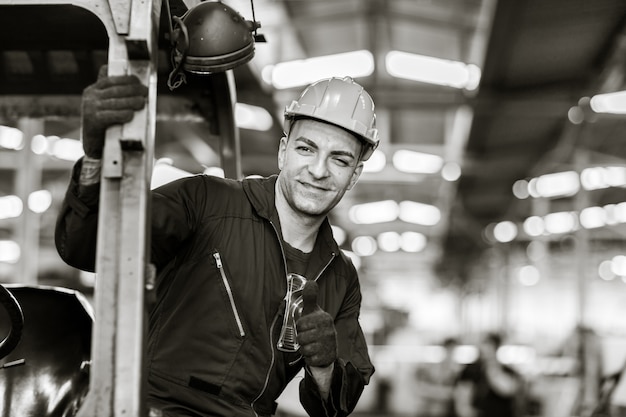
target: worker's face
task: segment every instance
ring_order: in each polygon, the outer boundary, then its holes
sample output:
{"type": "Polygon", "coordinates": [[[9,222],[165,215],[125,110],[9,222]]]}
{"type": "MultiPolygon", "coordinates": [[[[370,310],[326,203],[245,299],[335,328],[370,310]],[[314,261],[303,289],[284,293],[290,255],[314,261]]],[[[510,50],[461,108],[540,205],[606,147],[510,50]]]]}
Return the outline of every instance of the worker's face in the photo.
{"type": "Polygon", "coordinates": [[[347,190],[352,188],[361,174],[363,165],[359,159],[361,144],[357,138],[343,129],[329,124],[307,119],[296,121],[293,125],[288,139],[282,137],[279,148],[278,163],[281,171],[279,177],[279,186],[289,205],[296,211],[302,214],[314,216],[325,215],[339,202],[347,190]]]}

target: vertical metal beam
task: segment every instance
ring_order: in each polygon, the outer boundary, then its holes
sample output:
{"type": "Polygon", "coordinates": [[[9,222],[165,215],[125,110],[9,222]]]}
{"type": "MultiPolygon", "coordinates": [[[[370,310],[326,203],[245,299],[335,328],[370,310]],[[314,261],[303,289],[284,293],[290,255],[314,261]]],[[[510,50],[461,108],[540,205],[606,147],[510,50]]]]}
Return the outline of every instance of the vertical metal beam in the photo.
{"type": "Polygon", "coordinates": [[[240,139],[239,131],[236,125],[235,118],[235,114],[236,94],[234,76],[232,70],[224,72],[212,74],[209,78],[212,87],[214,104],[217,111],[217,119],[220,142],[220,146],[221,164],[226,178],[234,178],[238,179],[242,178],[240,139]]]}
{"type": "MultiPolygon", "coordinates": [[[[136,113],[132,121],[122,126],[108,128],[105,143],[100,201],[98,244],[96,267],[97,281],[95,296],[96,319],[93,332],[90,390],[78,415],[88,417],[147,416],[145,405],[146,373],[144,367],[146,314],[145,299],[146,275],[149,271],[149,183],[152,167],[156,113],[156,77],[158,49],[158,25],[162,3],[157,0],[133,0],[128,8],[130,25],[128,35],[109,31],[110,40],[108,66],[109,75],[135,74],[149,89],[148,103],[144,109],[136,113]]],[[[117,26],[109,23],[109,28],[119,26],[121,10],[118,2],[111,2],[109,10],[115,10],[117,26]]]]}
{"type": "Polygon", "coordinates": [[[17,153],[20,161],[16,170],[15,186],[17,194],[24,203],[22,218],[16,230],[17,240],[21,250],[21,254],[19,262],[19,283],[34,285],[38,282],[38,262],[40,215],[33,212],[28,208],[28,196],[42,186],[42,166],[40,158],[32,152],[30,148],[32,137],[43,132],[44,128],[44,119],[23,117],[18,120],[18,129],[23,132],[24,147],[17,153]]]}

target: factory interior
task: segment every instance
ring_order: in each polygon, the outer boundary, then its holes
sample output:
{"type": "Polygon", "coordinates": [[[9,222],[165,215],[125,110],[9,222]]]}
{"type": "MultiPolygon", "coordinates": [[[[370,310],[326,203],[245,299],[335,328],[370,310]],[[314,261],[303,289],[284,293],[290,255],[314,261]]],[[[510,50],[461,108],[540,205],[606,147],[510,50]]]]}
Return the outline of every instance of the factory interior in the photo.
{"type": "MultiPolygon", "coordinates": [[[[421,374],[443,360],[445,339],[454,337],[459,343],[454,358],[463,365],[476,359],[478,343],[486,333],[496,332],[504,337],[497,357],[522,375],[525,382],[523,416],[584,417],[582,398],[601,403],[603,390],[612,388],[610,401],[626,407],[626,386],[605,387],[609,378],[621,373],[626,362],[626,32],[626,1],[616,0],[222,0],[249,21],[258,23],[252,60],[217,76],[188,74],[185,84],[175,89],[167,88],[172,68],[168,14],[161,11],[157,43],[151,52],[158,54],[152,188],[180,177],[199,174],[238,178],[278,174],[277,153],[283,130],[283,111],[308,83],[322,78],[350,76],[372,94],[381,144],[366,164],[358,183],[329,214],[336,240],[357,267],[363,297],[360,320],[376,370],[354,411],[355,416],[429,417],[423,406],[421,374]],[[218,94],[231,94],[235,129],[228,132],[218,94]]],[[[54,240],[55,224],[74,164],[81,156],[81,93],[97,79],[99,69],[110,62],[109,33],[84,0],[0,0],[0,283],[10,289],[22,286],[69,289],[91,308],[96,304],[96,275],[68,266],[58,255],[54,240]]],[[[278,400],[278,417],[306,416],[298,400],[297,377],[278,400]]],[[[169,0],[170,15],[180,17],[201,0],[169,0]]],[[[118,7],[135,2],[98,0],[92,3],[118,7]]],[[[0,324],[7,320],[0,307],[0,324]]]]}

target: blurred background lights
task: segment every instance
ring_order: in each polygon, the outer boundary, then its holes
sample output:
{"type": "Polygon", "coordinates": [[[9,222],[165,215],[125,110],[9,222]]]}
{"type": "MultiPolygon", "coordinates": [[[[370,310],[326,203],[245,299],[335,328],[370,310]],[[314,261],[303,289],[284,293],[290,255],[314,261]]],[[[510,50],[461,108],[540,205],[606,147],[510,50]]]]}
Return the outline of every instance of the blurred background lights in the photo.
{"type": "Polygon", "coordinates": [[[367,50],[355,51],[306,59],[283,62],[275,65],[266,66],[263,70],[262,75],[264,81],[278,89],[283,89],[306,85],[319,79],[332,77],[338,74],[355,78],[368,76],[372,74],[374,70],[374,58],[371,52],[367,50]]]}
{"type": "Polygon", "coordinates": [[[396,252],[400,249],[401,245],[400,240],[400,236],[397,232],[389,231],[390,232],[385,232],[378,234],[377,241],[379,249],[386,252],[396,252]]]}
{"type": "Polygon", "coordinates": [[[39,190],[31,193],[28,197],[28,205],[29,209],[35,213],[42,213],[49,209],[52,203],[52,196],[49,190],[39,190]]]}
{"type": "Polygon", "coordinates": [[[18,197],[14,195],[10,195],[8,196],[0,197],[0,219],[6,219],[18,217],[22,214],[23,208],[23,204],[22,200],[18,197]]]}
{"type": "Polygon", "coordinates": [[[626,91],[612,92],[614,93],[599,94],[592,97],[590,101],[590,105],[592,110],[597,113],[626,114],[626,91]]]}
{"type": "Polygon", "coordinates": [[[448,162],[443,165],[441,170],[441,174],[443,179],[447,181],[451,182],[455,181],[459,179],[461,175],[461,168],[459,164],[455,162],[448,162]]]}
{"type": "Polygon", "coordinates": [[[461,89],[473,90],[477,88],[479,84],[481,75],[481,71],[477,66],[460,62],[442,59],[399,51],[390,51],[385,58],[386,69],[389,74],[395,77],[432,84],[448,86],[461,89]]]}
{"type": "Polygon", "coordinates": [[[529,197],[530,195],[528,189],[528,181],[526,180],[516,180],[512,187],[512,191],[514,196],[519,199],[525,199],[529,197]]]}
{"type": "Polygon", "coordinates": [[[407,150],[399,150],[393,153],[392,162],[396,169],[402,172],[409,173],[434,174],[440,171],[443,165],[443,158],[437,155],[407,150]]]}
{"type": "Polygon", "coordinates": [[[24,143],[23,133],[18,129],[6,126],[0,126],[0,147],[13,150],[18,150],[22,148],[24,143]]]}
{"type": "Polygon", "coordinates": [[[424,234],[416,232],[409,231],[401,233],[401,249],[406,252],[414,253],[421,252],[425,248],[427,244],[427,240],[424,234]]]}
{"type": "Polygon", "coordinates": [[[589,207],[582,210],[579,217],[580,222],[581,226],[588,229],[597,228],[604,226],[607,222],[607,213],[604,208],[595,206],[597,207],[589,207]]]}
{"type": "Polygon", "coordinates": [[[381,201],[355,205],[350,208],[348,214],[351,221],[356,224],[372,224],[393,221],[397,219],[399,211],[399,206],[394,200],[386,200],[381,201]]]}
{"type": "Polygon", "coordinates": [[[537,284],[540,279],[540,275],[539,271],[535,266],[531,265],[525,265],[519,269],[518,276],[519,283],[525,286],[533,286],[537,284]]]}
{"type": "Polygon", "coordinates": [[[31,141],[31,151],[37,155],[41,155],[45,154],[48,150],[48,143],[47,139],[44,135],[38,134],[33,137],[31,141]]]}
{"type": "Polygon", "coordinates": [[[611,261],[611,270],[614,274],[622,277],[626,277],[626,256],[622,255],[618,255],[614,257],[613,257],[611,261]]]}
{"type": "Polygon", "coordinates": [[[351,246],[354,253],[359,256],[370,256],[377,252],[377,245],[376,241],[373,237],[369,236],[357,236],[352,242],[351,246]]]}
{"type": "Polygon", "coordinates": [[[496,224],[493,230],[494,237],[497,241],[505,243],[513,240],[517,237],[518,231],[516,224],[510,221],[503,221],[496,224]]]}
{"type": "Polygon", "coordinates": [[[273,123],[272,117],[266,109],[256,106],[237,102],[235,106],[235,120],[238,127],[248,129],[263,131],[267,131],[272,127],[273,123]]]}
{"type": "Polygon", "coordinates": [[[345,254],[352,260],[353,264],[357,270],[359,270],[361,266],[362,262],[360,256],[353,252],[348,250],[342,250],[344,254],[345,254]]]}
{"type": "Polygon", "coordinates": [[[598,274],[601,279],[608,281],[614,280],[616,276],[612,269],[612,261],[610,260],[604,260],[599,264],[598,269],[598,274]]]}
{"type": "Polygon", "coordinates": [[[532,237],[536,237],[541,235],[545,232],[545,227],[544,220],[539,216],[531,216],[524,220],[523,225],[523,229],[526,234],[532,237]]]}
{"type": "Polygon", "coordinates": [[[575,213],[569,212],[557,212],[548,214],[544,218],[545,224],[545,228],[548,233],[557,234],[567,233],[576,230],[577,224],[577,218],[575,213]]]}
{"type": "Polygon", "coordinates": [[[580,187],[578,172],[572,171],[564,171],[566,172],[561,172],[543,175],[537,178],[537,181],[534,185],[536,191],[539,197],[551,198],[555,197],[570,196],[576,194],[580,187]]]}
{"type": "Polygon", "coordinates": [[[10,240],[0,240],[0,262],[9,263],[13,264],[18,262],[20,258],[21,254],[20,246],[14,241],[10,240]]]}
{"type": "Polygon", "coordinates": [[[85,154],[82,147],[82,143],[78,140],[66,138],[55,140],[52,146],[52,154],[58,158],[69,161],[76,161],[85,154]]]}
{"type": "Polygon", "coordinates": [[[441,219],[441,212],[436,206],[412,201],[402,201],[399,205],[399,218],[403,221],[409,223],[427,226],[433,226],[439,223],[441,219]]]}

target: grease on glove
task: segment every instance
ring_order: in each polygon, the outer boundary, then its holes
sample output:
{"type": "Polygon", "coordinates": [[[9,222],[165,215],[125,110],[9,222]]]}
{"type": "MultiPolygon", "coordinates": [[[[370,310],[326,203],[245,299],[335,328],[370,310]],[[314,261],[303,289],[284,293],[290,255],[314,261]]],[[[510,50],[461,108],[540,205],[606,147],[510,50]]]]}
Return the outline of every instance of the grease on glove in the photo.
{"type": "Polygon", "coordinates": [[[304,358],[306,363],[310,367],[326,367],[334,363],[337,358],[337,339],[333,319],[328,313],[321,309],[317,302],[318,294],[319,290],[317,282],[308,280],[303,289],[303,308],[301,317],[296,321],[297,333],[297,340],[300,345],[300,352],[304,358]]]}
{"type": "Polygon", "coordinates": [[[91,158],[100,159],[102,155],[106,130],[110,126],[129,122],[134,115],[135,111],[140,110],[144,107],[148,93],[148,88],[142,84],[135,75],[111,76],[106,76],[106,66],[102,66],[97,81],[84,89],[82,96],[82,131],[83,148],[86,155],[91,158]]]}

